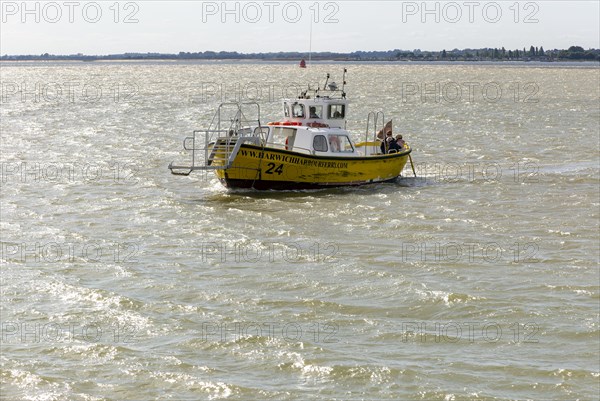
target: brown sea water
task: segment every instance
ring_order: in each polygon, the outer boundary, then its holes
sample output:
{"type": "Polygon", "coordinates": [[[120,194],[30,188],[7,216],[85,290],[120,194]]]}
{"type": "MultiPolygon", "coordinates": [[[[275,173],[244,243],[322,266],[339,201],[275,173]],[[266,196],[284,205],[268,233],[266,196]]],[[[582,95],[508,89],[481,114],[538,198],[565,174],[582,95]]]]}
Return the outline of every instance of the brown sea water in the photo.
{"type": "Polygon", "coordinates": [[[9,400],[235,399],[252,400],[513,400],[594,400],[600,397],[599,197],[600,68],[593,64],[315,64],[304,71],[289,63],[56,63],[1,63],[2,261],[1,280],[1,398],[9,400]],[[264,122],[279,119],[279,98],[323,81],[326,72],[340,85],[342,67],[348,68],[346,91],[352,102],[348,127],[356,141],[365,137],[367,112],[382,110],[412,147],[417,179],[408,166],[397,183],[313,192],[227,192],[212,175],[170,176],[167,166],[171,160],[186,160],[180,142],[195,129],[205,127],[219,102],[232,99],[259,102],[264,122]]]}

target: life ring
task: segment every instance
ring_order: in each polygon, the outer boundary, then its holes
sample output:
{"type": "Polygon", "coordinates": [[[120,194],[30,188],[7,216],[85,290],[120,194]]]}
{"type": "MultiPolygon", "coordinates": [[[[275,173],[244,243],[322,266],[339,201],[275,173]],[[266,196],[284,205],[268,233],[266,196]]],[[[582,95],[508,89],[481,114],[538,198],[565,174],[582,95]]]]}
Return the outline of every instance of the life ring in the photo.
{"type": "Polygon", "coordinates": [[[288,147],[289,141],[289,137],[286,137],[285,144],[285,150],[289,150],[289,145],[288,147]]]}

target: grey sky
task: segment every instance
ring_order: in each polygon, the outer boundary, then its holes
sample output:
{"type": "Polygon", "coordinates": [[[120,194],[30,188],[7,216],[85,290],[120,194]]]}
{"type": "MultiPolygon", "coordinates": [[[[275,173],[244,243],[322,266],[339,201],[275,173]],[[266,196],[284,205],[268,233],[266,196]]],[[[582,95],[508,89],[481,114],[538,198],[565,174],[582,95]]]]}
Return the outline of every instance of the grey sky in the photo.
{"type": "Polygon", "coordinates": [[[192,1],[28,1],[23,8],[23,1],[7,1],[1,0],[0,54],[72,54],[76,53],[99,54],[130,52],[154,52],[175,53],[181,51],[223,50],[245,52],[290,51],[308,51],[312,18],[312,51],[335,51],[407,49],[437,50],[458,48],[503,47],[511,49],[542,45],[545,49],[566,48],[572,45],[600,48],[600,1],[588,1],[304,1],[256,1],[252,2],[192,1]]]}

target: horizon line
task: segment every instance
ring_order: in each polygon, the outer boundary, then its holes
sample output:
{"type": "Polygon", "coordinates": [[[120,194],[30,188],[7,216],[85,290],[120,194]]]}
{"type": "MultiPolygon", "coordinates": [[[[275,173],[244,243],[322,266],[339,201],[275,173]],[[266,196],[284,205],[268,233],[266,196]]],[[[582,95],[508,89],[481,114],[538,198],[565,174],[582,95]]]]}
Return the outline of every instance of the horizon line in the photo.
{"type": "MultiPolygon", "coordinates": [[[[67,56],[90,57],[103,57],[125,55],[165,55],[176,56],[182,54],[219,53],[234,53],[242,55],[290,54],[309,54],[309,52],[303,51],[274,51],[252,52],[242,52],[235,50],[200,50],[196,51],[160,52],[149,51],[145,52],[131,51],[116,53],[94,54],[87,54],[82,52],[66,54],[67,53],[50,53],[46,52],[41,54],[6,54],[0,56],[3,57],[17,57],[34,56],[38,57],[47,55],[50,56],[67,56]]],[[[373,50],[334,51],[323,51],[313,52],[310,54],[331,54],[348,55],[356,53],[381,53],[402,52],[415,53],[413,52],[432,53],[440,53],[445,51],[449,53],[457,51],[499,50],[503,48],[507,51],[520,50],[524,49],[528,52],[527,46],[515,49],[508,49],[503,46],[501,47],[460,48],[433,50],[411,49],[413,50],[401,49],[373,50]]],[[[579,47],[586,51],[596,51],[600,50],[595,48],[584,48],[581,46],[573,45],[568,48],[562,48],[545,49],[544,52],[561,51],[567,51],[572,47],[579,47]]],[[[536,46],[530,45],[530,48],[543,49],[543,46],[536,46]]]]}

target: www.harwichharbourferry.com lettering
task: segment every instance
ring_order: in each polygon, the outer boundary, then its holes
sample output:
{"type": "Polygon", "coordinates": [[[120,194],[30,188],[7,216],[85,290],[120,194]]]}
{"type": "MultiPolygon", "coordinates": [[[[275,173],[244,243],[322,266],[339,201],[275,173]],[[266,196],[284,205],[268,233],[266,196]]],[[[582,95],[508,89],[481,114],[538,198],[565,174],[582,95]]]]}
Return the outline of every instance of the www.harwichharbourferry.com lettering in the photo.
{"type": "Polygon", "coordinates": [[[267,153],[241,149],[240,152],[242,156],[246,156],[254,158],[264,158],[264,160],[280,161],[286,163],[319,168],[348,168],[348,162],[342,162],[322,161],[314,160],[298,157],[276,153],[267,152],[267,153]]]}

